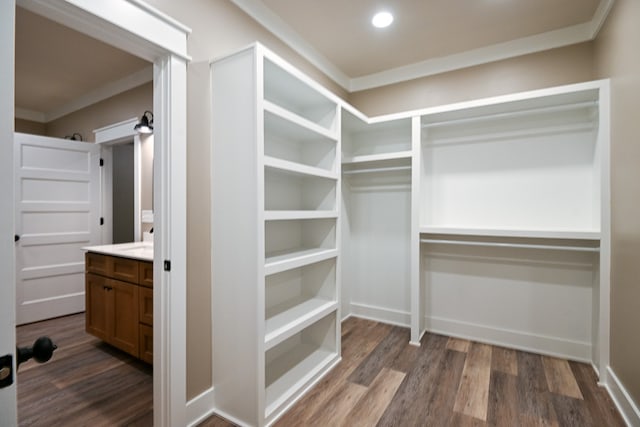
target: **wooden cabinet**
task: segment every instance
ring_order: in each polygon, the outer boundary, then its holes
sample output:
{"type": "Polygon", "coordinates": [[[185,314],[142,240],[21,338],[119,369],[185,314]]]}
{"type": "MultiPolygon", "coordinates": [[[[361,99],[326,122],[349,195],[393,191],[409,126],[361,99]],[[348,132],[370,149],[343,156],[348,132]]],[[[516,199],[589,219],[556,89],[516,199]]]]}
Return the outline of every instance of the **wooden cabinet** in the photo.
{"type": "Polygon", "coordinates": [[[124,351],[147,362],[152,363],[153,357],[152,345],[153,341],[153,291],[151,287],[153,283],[152,263],[130,259],[92,253],[86,253],[86,331],[91,334],[124,351]]]}

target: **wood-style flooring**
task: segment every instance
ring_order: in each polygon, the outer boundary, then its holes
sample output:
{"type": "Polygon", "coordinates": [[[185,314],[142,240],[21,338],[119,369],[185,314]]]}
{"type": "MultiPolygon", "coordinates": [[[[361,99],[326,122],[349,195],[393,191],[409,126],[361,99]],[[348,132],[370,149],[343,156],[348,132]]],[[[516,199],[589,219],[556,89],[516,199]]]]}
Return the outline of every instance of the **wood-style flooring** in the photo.
{"type": "Polygon", "coordinates": [[[83,313],[17,327],[17,346],[31,346],[38,337],[48,334],[58,347],[50,361],[44,364],[38,364],[32,360],[20,365],[17,380],[19,426],[139,426],[153,426],[153,376],[151,367],[85,333],[83,313]]]}
{"type": "MultiPolygon", "coordinates": [[[[495,426],[518,427],[533,426],[582,427],[625,426],[623,421],[605,390],[597,386],[595,373],[590,365],[432,334],[425,334],[419,348],[409,345],[409,333],[407,329],[351,317],[342,324],[342,362],[338,365],[275,423],[276,427],[306,426],[357,427],[380,426],[432,426],[436,427],[495,426]]],[[[202,423],[200,427],[226,427],[232,425],[216,416],[202,423]]]]}

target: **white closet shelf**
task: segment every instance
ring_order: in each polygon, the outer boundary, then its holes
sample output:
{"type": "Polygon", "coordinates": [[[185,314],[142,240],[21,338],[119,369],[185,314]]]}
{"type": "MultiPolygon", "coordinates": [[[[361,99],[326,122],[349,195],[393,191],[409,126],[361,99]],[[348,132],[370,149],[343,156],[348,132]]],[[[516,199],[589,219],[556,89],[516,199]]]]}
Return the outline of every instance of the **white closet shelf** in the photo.
{"type": "Polygon", "coordinates": [[[300,344],[293,350],[276,359],[266,366],[266,380],[267,385],[265,395],[266,406],[265,417],[269,416],[291,397],[298,393],[300,389],[329,367],[329,365],[338,361],[337,353],[321,347],[317,347],[309,344],[300,344]]]}
{"type": "Polygon", "coordinates": [[[300,116],[265,99],[263,103],[264,110],[283,119],[323,136],[332,140],[338,140],[337,132],[333,131],[300,116]]]}
{"type": "Polygon", "coordinates": [[[332,179],[337,180],[338,178],[337,174],[333,171],[310,166],[286,160],[276,158],[268,156],[264,156],[264,166],[267,167],[276,169],[301,176],[311,176],[332,179]]]}
{"type": "Polygon", "coordinates": [[[267,254],[265,262],[264,274],[269,275],[297,268],[312,264],[329,259],[334,258],[338,256],[338,250],[335,248],[316,248],[308,249],[300,248],[300,249],[267,254]]]}
{"type": "Polygon", "coordinates": [[[601,235],[600,231],[590,230],[550,230],[504,229],[468,228],[446,227],[420,226],[420,234],[441,234],[448,235],[471,236],[506,237],[529,238],[566,239],[579,240],[599,240],[601,235]]]}
{"type": "Polygon", "coordinates": [[[276,345],[314,323],[337,309],[337,302],[334,300],[330,300],[322,298],[309,298],[301,297],[295,300],[286,302],[267,310],[267,316],[265,328],[265,350],[269,350],[276,345]],[[270,316],[269,313],[277,313],[270,316]]]}
{"type": "Polygon", "coordinates": [[[272,211],[268,210],[264,212],[264,219],[268,221],[271,220],[288,220],[311,219],[319,219],[338,218],[338,215],[337,211],[303,210],[298,210],[272,211]]]}
{"type": "Polygon", "coordinates": [[[342,162],[343,165],[357,164],[361,163],[374,162],[378,162],[390,160],[403,159],[408,159],[412,157],[412,151],[407,151],[393,152],[385,153],[364,155],[360,155],[345,157],[343,157],[342,162]]]}

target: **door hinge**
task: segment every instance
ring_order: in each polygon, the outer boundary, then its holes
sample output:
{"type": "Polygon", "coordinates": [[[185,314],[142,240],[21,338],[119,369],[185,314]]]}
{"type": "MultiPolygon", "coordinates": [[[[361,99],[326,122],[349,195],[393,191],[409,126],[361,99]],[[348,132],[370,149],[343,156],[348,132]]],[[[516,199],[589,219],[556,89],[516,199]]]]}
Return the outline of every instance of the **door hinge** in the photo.
{"type": "Polygon", "coordinates": [[[104,218],[102,217],[100,217],[100,224],[101,226],[104,225],[104,218]]]}
{"type": "Polygon", "coordinates": [[[104,166],[104,160],[105,159],[101,158],[99,160],[99,166],[102,167],[104,166]]]}
{"type": "Polygon", "coordinates": [[[171,261],[169,260],[164,260],[164,271],[170,272],[171,270],[171,261]]]}

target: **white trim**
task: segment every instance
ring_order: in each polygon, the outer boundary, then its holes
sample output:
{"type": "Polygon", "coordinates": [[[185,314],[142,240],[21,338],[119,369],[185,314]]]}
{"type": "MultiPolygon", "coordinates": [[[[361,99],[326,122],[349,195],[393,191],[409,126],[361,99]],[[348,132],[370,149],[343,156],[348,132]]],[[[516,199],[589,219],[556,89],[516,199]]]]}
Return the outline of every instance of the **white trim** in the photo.
{"type": "Polygon", "coordinates": [[[36,122],[41,123],[46,123],[46,114],[42,112],[19,107],[15,107],[15,118],[36,122]]]}
{"type": "Polygon", "coordinates": [[[141,142],[140,135],[135,135],[133,138],[134,160],[134,175],[133,179],[134,189],[133,193],[134,201],[134,216],[133,220],[134,228],[133,242],[138,242],[142,240],[141,226],[141,183],[142,165],[141,142]]]}
{"type": "Polygon", "coordinates": [[[17,0],[18,5],[40,15],[69,27],[152,62],[168,54],[174,55],[186,60],[190,59],[187,50],[187,36],[191,31],[183,25],[176,25],[176,21],[154,8],[139,0],[121,0],[105,2],[90,0],[17,0]],[[99,24],[94,20],[95,16],[100,18],[99,24]]]}
{"type": "Polygon", "coordinates": [[[261,1],[255,0],[230,0],[237,6],[325,74],[341,87],[350,92],[359,91],[478,65],[592,40],[596,37],[606,18],[615,0],[601,0],[592,19],[584,23],[535,35],[441,57],[427,60],[363,76],[352,78],[348,76],[318,51],[261,1]]]}
{"type": "Polygon", "coordinates": [[[118,80],[108,83],[48,112],[44,113],[45,122],[50,122],[57,119],[122,93],[140,86],[153,80],[153,66],[151,65],[118,80]]]}
{"type": "Polygon", "coordinates": [[[607,366],[607,375],[609,380],[605,383],[605,387],[623,418],[628,426],[640,426],[640,409],[637,404],[632,398],[622,383],[618,378],[611,367],[607,366]]]}
{"type": "Polygon", "coordinates": [[[134,129],[134,126],[138,123],[139,119],[136,117],[129,119],[102,127],[93,131],[96,145],[104,143],[111,144],[122,142],[131,141],[137,134],[134,129]]]}
{"type": "Polygon", "coordinates": [[[195,427],[215,413],[215,396],[214,387],[211,387],[200,394],[187,402],[186,409],[186,425],[189,427],[195,427]]]}
{"type": "Polygon", "coordinates": [[[325,74],[344,89],[348,89],[350,85],[350,78],[325,57],[281,19],[259,0],[231,0],[234,4],[254,19],[295,51],[325,74]]]}
{"type": "Polygon", "coordinates": [[[506,59],[587,41],[591,39],[591,23],[586,23],[492,45],[442,57],[429,59],[419,62],[351,79],[349,90],[354,92],[406,81],[470,67],[506,59]]]}
{"type": "Polygon", "coordinates": [[[410,312],[391,309],[382,307],[359,303],[351,302],[350,305],[351,316],[375,321],[409,328],[411,324],[411,314],[410,312]]]}
{"type": "Polygon", "coordinates": [[[427,331],[433,333],[501,346],[545,355],[583,362],[590,363],[592,347],[590,343],[573,341],[560,338],[529,333],[522,331],[510,330],[460,321],[429,316],[424,316],[427,331]]]}

